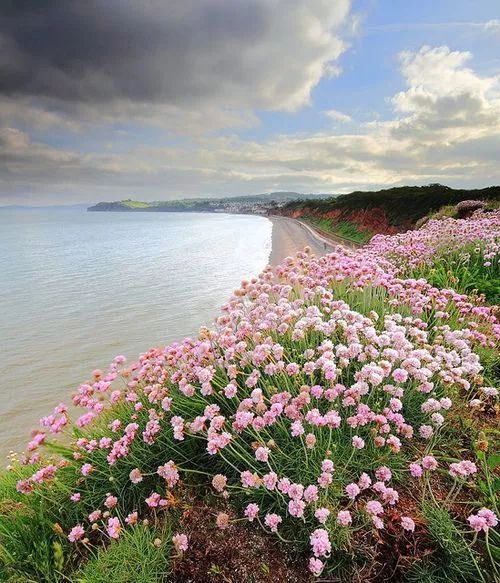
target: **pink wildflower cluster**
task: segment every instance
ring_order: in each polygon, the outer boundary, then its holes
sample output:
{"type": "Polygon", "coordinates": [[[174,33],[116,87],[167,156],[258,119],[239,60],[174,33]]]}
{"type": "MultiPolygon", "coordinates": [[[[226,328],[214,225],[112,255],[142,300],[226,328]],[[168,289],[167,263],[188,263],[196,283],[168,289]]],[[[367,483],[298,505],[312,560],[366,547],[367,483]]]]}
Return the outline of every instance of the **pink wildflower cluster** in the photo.
{"type": "MultiPolygon", "coordinates": [[[[473,242],[481,232],[483,257],[499,251],[493,234],[498,232],[500,217],[484,215],[467,225],[459,221],[426,226],[423,230],[392,237],[375,237],[362,253],[339,248],[329,255],[317,259],[304,252],[242,285],[224,306],[213,331],[203,328],[197,338],[146,351],[137,362],[125,367],[124,357],[117,357],[106,372],[96,371],[91,381],[80,386],[72,402],[86,411],[75,422],[82,428],[120,404],[121,417],[110,422],[101,435],[72,440],[74,462],[80,477],[74,491],[101,477],[103,458],[111,470],[123,463],[133,492],[142,492],[139,503],[123,522],[113,515],[120,502],[118,492],[112,492],[68,534],[73,542],[84,538],[86,521],[116,539],[122,528],[169,506],[167,491],[179,487],[184,464],[189,464],[190,443],[205,449],[206,473],[217,496],[243,495],[246,499],[244,516],[276,533],[285,520],[307,525],[311,548],[310,569],[316,576],[322,572],[332,550],[328,527],[356,528],[370,520],[370,528],[382,529],[400,500],[394,477],[418,481],[443,464],[433,448],[454,405],[451,395],[459,391],[481,393],[484,399],[497,398],[495,387],[475,387],[482,370],[477,346],[493,346],[500,336],[500,328],[494,310],[452,290],[438,290],[424,280],[402,279],[403,268],[431,258],[441,238],[438,232],[441,227],[448,244],[473,242]],[[363,311],[356,297],[366,292],[381,296],[385,314],[363,311]],[[133,451],[151,447],[154,466],[145,455],[139,462],[133,451]],[[462,324],[457,330],[448,324],[449,312],[454,312],[462,324]],[[341,295],[335,286],[342,286],[350,292],[341,295]],[[427,453],[415,460],[416,450],[427,453]],[[354,298],[352,306],[341,298],[354,298]]],[[[69,421],[66,407],[60,404],[52,415],[42,420],[43,431],[36,434],[27,448],[32,452],[44,443],[46,432],[60,433],[69,421]]],[[[18,483],[18,491],[28,494],[39,484],[53,479],[59,466],[49,463],[18,483]]],[[[464,459],[448,466],[452,478],[470,478],[478,471],[473,462],[464,459]]],[[[497,520],[484,509],[468,518],[472,529],[485,531],[497,520]]],[[[178,553],[188,550],[187,535],[175,534],[172,541],[178,553]]],[[[416,525],[411,517],[402,516],[398,528],[412,533],[416,525]]],[[[217,520],[220,528],[230,524],[224,515],[217,520]]]]}

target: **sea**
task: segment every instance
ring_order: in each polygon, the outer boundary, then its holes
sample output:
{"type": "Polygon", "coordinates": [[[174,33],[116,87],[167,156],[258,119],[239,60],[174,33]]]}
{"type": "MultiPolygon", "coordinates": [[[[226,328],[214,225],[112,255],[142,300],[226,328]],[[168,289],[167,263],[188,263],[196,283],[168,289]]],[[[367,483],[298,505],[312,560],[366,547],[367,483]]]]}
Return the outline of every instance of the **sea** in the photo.
{"type": "Polygon", "coordinates": [[[132,361],[148,349],[195,335],[201,325],[210,325],[222,305],[243,279],[258,275],[267,264],[271,249],[272,225],[268,219],[258,216],[198,213],[122,213],[43,209],[7,209],[0,209],[0,461],[4,462],[9,451],[22,451],[41,416],[48,414],[59,402],[68,402],[71,395],[95,368],[105,369],[115,355],[122,354],[132,361]]]}

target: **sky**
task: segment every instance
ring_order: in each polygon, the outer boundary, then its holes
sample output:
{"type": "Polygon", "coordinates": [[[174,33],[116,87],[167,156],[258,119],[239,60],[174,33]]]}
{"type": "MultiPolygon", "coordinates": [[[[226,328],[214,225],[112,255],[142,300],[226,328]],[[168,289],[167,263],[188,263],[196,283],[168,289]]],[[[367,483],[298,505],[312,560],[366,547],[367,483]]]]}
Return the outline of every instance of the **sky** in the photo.
{"type": "Polygon", "coordinates": [[[343,193],[356,190],[438,182],[455,187],[476,188],[500,183],[500,5],[496,0],[63,0],[2,0],[0,7],[0,205],[27,204],[39,205],[85,203],[131,198],[148,201],[204,196],[231,196],[283,190],[310,193],[343,193]]]}

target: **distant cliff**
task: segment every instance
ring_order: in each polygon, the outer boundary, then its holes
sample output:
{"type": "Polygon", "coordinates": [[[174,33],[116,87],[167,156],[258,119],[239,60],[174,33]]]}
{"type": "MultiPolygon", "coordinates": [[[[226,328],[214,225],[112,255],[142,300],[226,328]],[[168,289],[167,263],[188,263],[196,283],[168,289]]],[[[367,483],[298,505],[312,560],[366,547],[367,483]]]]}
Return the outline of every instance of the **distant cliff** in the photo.
{"type": "Polygon", "coordinates": [[[406,186],[376,191],[359,191],[327,199],[289,202],[280,208],[280,214],[304,220],[322,230],[336,234],[358,242],[366,242],[376,233],[393,234],[413,228],[418,222],[442,209],[443,216],[453,216],[455,205],[462,200],[477,199],[482,200],[491,206],[498,206],[500,199],[500,186],[494,186],[477,190],[455,189],[439,184],[432,184],[425,186],[406,186]]]}

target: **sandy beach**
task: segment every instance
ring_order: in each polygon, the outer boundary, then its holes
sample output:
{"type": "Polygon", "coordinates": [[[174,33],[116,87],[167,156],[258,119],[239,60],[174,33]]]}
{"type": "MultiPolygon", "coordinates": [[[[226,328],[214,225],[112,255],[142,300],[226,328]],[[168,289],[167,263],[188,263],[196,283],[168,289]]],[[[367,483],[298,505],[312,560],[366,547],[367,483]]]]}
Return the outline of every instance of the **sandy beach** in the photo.
{"type": "Polygon", "coordinates": [[[336,244],[322,237],[307,226],[293,219],[285,217],[268,217],[273,224],[272,239],[272,249],[269,261],[272,266],[278,265],[285,257],[294,255],[298,251],[302,251],[304,247],[309,246],[315,255],[323,255],[331,251],[336,244]]]}

